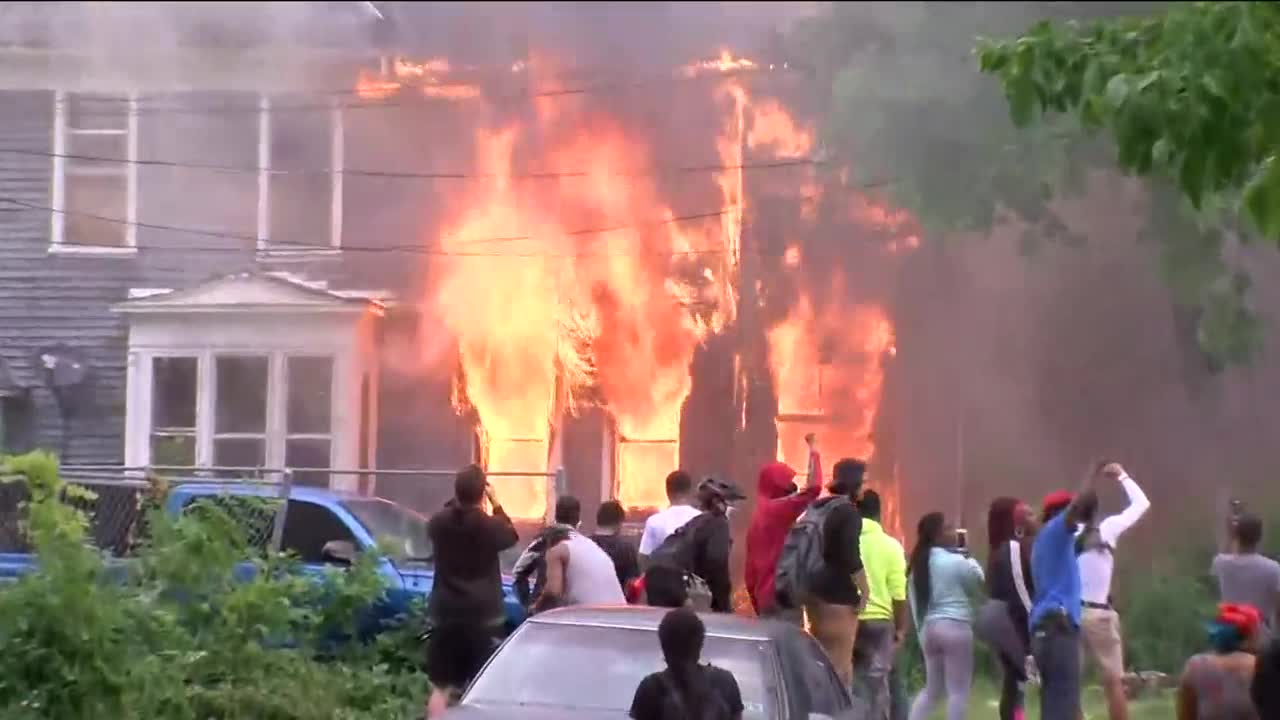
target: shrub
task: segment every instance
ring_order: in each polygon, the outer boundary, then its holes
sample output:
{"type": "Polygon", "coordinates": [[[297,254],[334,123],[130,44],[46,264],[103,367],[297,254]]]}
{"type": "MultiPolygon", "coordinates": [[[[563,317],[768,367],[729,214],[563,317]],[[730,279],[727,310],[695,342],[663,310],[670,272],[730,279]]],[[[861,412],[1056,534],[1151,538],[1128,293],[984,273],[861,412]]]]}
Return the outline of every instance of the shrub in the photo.
{"type": "Polygon", "coordinates": [[[35,570],[0,591],[0,716],[15,720],[144,717],[159,720],[375,720],[410,717],[420,709],[426,685],[416,670],[417,649],[410,640],[411,625],[371,643],[333,641],[355,636],[360,615],[382,594],[375,553],[365,553],[350,570],[331,572],[318,582],[302,577],[291,558],[256,556],[233,518],[217,507],[172,518],[154,509],[149,520],[150,537],[127,565],[107,557],[88,542],[86,517],[69,504],[79,492],[59,482],[55,458],[37,453],[0,462],[0,474],[17,473],[25,478],[30,498],[23,506],[26,527],[39,563],[35,570]]]}

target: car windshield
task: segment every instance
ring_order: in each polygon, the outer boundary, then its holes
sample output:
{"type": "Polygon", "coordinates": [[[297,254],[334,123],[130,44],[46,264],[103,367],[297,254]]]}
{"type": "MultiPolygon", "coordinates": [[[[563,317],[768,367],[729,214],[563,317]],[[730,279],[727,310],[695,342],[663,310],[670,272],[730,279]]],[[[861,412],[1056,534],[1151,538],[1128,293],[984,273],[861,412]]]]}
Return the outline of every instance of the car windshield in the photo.
{"type": "MultiPolygon", "coordinates": [[[[656,631],[607,627],[593,627],[531,622],[523,625],[501,649],[473,684],[462,702],[468,704],[530,705],[627,712],[640,680],[664,667],[656,631]]],[[[748,720],[772,720],[777,717],[768,642],[707,636],[701,660],[731,672],[739,685],[745,709],[743,717],[748,720]]]]}
{"type": "Polygon", "coordinates": [[[400,559],[426,562],[433,558],[432,547],[428,531],[427,518],[393,502],[376,498],[344,501],[343,505],[373,536],[381,549],[400,559]]]}

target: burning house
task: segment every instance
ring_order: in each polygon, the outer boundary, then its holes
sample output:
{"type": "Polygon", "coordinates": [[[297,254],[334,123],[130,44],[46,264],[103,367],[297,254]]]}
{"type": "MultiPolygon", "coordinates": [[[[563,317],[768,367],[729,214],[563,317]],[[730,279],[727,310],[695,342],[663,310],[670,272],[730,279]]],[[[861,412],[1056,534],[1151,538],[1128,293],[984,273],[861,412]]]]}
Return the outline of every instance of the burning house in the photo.
{"type": "Polygon", "coordinates": [[[888,286],[898,258],[917,244],[912,223],[819,158],[801,76],[780,58],[749,58],[728,50],[682,55],[604,82],[556,47],[528,37],[518,51],[486,62],[410,53],[387,39],[383,12],[332,17],[320,37],[279,50],[268,36],[232,64],[207,69],[199,62],[226,49],[197,26],[173,48],[181,67],[158,68],[127,52],[64,47],[32,16],[42,47],[0,52],[0,67],[38,53],[44,72],[5,71],[0,186],[3,273],[25,290],[0,297],[0,377],[7,377],[4,447],[57,446],[69,462],[204,467],[307,467],[303,481],[377,492],[429,508],[449,493],[438,477],[385,470],[446,470],[475,459],[494,473],[507,510],[529,521],[545,517],[557,487],[547,479],[563,466],[565,486],[589,507],[608,497],[641,511],[664,504],[663,478],[673,467],[752,478],[759,462],[777,457],[802,468],[802,435],[818,431],[828,457],[867,456],[896,513],[897,464],[880,422],[895,345],[888,286]],[[86,357],[85,381],[56,394],[35,358],[65,351],[86,357]]]}

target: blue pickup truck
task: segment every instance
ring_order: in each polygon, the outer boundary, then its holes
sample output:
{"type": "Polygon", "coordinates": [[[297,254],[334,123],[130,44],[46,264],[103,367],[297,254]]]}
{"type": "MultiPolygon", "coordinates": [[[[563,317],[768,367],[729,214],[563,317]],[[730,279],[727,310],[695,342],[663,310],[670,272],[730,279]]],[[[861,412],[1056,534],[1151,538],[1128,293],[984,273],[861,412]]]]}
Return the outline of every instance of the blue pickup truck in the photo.
{"type": "MultiPolygon", "coordinates": [[[[385,601],[379,604],[379,619],[389,619],[407,610],[415,600],[429,596],[434,578],[432,549],[425,517],[395,502],[318,488],[294,486],[291,490],[281,540],[281,550],[297,555],[306,573],[323,573],[326,568],[339,567],[350,561],[334,548],[344,548],[358,552],[382,546],[386,554],[381,563],[380,571],[388,587],[385,601]]],[[[243,497],[276,498],[278,489],[264,485],[198,482],[174,484],[167,495],[166,510],[176,515],[200,503],[222,503],[226,498],[243,497]]],[[[27,552],[1,552],[0,557],[0,582],[13,580],[34,568],[35,558],[27,552]]],[[[508,629],[512,629],[524,620],[526,614],[515,594],[509,577],[504,576],[504,597],[508,629]]]]}

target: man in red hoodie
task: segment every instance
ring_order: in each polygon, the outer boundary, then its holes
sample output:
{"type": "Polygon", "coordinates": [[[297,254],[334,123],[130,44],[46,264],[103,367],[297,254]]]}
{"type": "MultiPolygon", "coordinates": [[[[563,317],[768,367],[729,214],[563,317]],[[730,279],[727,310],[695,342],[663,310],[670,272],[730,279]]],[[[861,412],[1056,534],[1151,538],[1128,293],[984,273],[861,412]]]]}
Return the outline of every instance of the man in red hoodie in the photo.
{"type": "Polygon", "coordinates": [[[820,456],[817,450],[815,436],[811,433],[804,438],[809,447],[808,480],[805,489],[798,489],[794,481],[797,472],[783,462],[771,462],[764,465],[759,474],[755,507],[746,540],[745,584],[755,612],[762,617],[774,617],[788,620],[797,624],[803,624],[803,616],[799,610],[789,611],[777,607],[775,600],[775,570],[788,532],[797,519],[819,495],[822,479],[820,456]]]}

